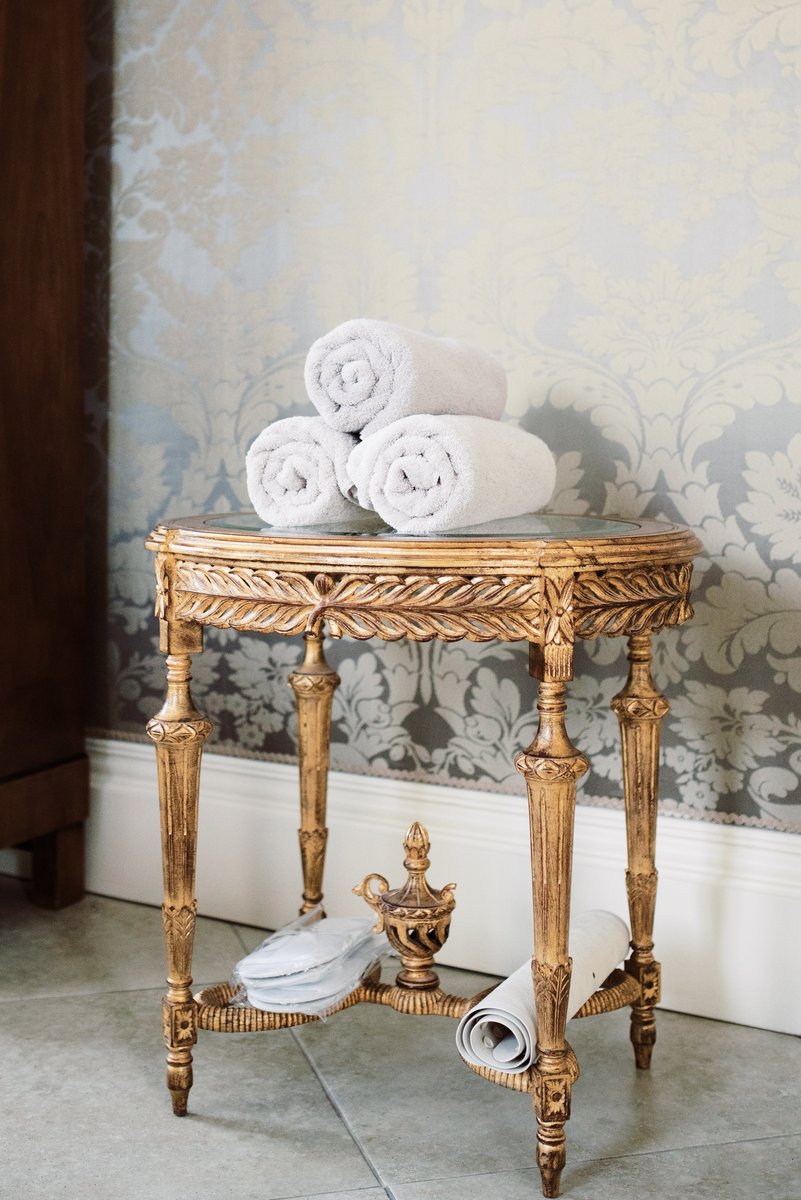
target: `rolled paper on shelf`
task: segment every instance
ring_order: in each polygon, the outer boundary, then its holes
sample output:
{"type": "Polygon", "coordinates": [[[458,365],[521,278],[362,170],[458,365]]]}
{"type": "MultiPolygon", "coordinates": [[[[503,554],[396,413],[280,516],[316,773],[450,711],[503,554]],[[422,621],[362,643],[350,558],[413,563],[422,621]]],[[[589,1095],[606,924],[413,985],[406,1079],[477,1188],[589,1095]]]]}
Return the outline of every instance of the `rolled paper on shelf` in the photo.
{"type": "Polygon", "coordinates": [[[246,478],[248,495],[257,513],[265,523],[279,527],[292,527],[358,519],[365,514],[347,497],[352,484],[344,472],[348,457],[357,442],[351,435],[333,430],[319,417],[300,416],[282,419],[266,427],[253,442],[246,455],[246,478]]]}
{"type": "Polygon", "coordinates": [[[507,387],[504,368],[490,353],[452,338],[439,338],[384,321],[360,318],[346,321],[313,343],[305,363],[305,379],[308,395],[322,417],[333,429],[367,436],[401,418],[418,413],[461,413],[499,420],[505,407],[507,387]]]}
{"type": "MultiPolygon", "coordinates": [[[[531,963],[527,961],[465,1015],[457,1026],[456,1043],[462,1057],[470,1063],[514,1074],[521,1073],[533,1065],[536,1054],[537,1029],[531,963]]],[[[570,927],[570,954],[573,964],[568,1002],[568,1017],[572,1017],[626,956],[631,934],[625,922],[611,912],[591,911],[578,916],[570,927]]]]}
{"type": "Polygon", "coordinates": [[[503,423],[477,416],[453,415],[420,415],[404,418],[364,439],[351,451],[346,469],[355,486],[359,504],[374,509],[390,527],[402,533],[421,534],[452,530],[536,511],[549,502],[555,485],[556,467],[553,454],[541,439],[511,423],[503,423]]]}

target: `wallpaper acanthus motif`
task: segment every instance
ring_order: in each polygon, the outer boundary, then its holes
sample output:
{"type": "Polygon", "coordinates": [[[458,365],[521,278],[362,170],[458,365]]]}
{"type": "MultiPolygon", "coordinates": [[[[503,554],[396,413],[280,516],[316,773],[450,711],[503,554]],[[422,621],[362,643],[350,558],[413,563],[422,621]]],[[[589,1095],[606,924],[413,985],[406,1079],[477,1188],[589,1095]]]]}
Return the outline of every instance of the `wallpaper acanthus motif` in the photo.
{"type": "MultiPolygon", "coordinates": [[[[108,601],[95,726],[135,735],[160,704],[164,671],[154,642],[152,568],[142,538],[160,516],[245,508],[245,448],[268,421],[308,409],[301,376],[306,349],[318,335],[348,317],[365,314],[471,340],[498,355],[510,377],[508,417],[548,440],[560,460],[555,512],[663,516],[692,525],[706,546],[695,576],[696,619],[656,639],[656,677],[673,706],[665,724],[662,789],[666,808],[710,818],[801,829],[801,25],[791,0],[406,0],[213,0],[117,0],[112,79],[94,63],[89,273],[111,252],[111,300],[108,327],[96,312],[97,341],[110,340],[109,405],[90,389],[91,437],[108,462],[108,601]],[[103,95],[112,90],[110,203],[104,223],[103,95]]],[[[512,645],[343,643],[329,655],[343,680],[334,702],[333,765],[367,772],[409,772],[486,788],[520,790],[511,760],[533,733],[533,695],[524,648],[512,645]]],[[[292,695],[285,681],[301,652],[294,642],[211,633],[195,671],[197,700],[215,723],[215,750],[291,756],[295,735],[292,695]]],[[[571,703],[572,737],[593,760],[584,792],[612,804],[619,796],[618,733],[609,702],[625,673],[621,642],[602,640],[582,648],[571,703]]]]}

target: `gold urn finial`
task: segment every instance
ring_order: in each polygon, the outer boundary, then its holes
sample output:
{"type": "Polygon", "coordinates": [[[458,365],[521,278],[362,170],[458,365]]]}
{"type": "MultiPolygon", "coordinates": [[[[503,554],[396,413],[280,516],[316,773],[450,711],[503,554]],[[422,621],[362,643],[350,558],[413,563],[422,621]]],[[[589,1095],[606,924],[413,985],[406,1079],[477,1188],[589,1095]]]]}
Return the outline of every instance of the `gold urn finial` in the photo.
{"type": "Polygon", "coordinates": [[[404,861],[404,866],[409,872],[416,871],[425,872],[430,865],[428,854],[430,847],[430,841],[426,829],[418,822],[414,822],[407,831],[404,842],[404,848],[406,852],[406,857],[404,861]]]}
{"type": "Polygon", "coordinates": [[[405,856],[404,865],[408,873],[407,881],[399,888],[390,892],[387,880],[379,874],[370,874],[352,890],[362,896],[378,915],[375,932],[386,931],[389,941],[401,958],[402,968],[396,978],[396,985],[410,989],[425,990],[439,988],[439,978],[433,970],[434,956],[446,942],[455,901],[453,894],[456,884],[450,883],[439,889],[431,889],[424,875],[430,866],[428,855],[430,842],[426,829],[418,822],[414,822],[407,831],[404,841],[405,856]]]}

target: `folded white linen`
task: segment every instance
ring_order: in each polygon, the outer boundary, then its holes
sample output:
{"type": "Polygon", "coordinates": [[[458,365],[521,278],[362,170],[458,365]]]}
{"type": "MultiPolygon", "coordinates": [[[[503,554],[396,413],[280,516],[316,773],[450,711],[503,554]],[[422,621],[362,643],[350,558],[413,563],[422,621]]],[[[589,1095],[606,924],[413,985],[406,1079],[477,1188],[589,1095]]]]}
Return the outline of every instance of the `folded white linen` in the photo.
{"type": "Polygon", "coordinates": [[[458,413],[500,419],[505,406],[507,386],[504,368],[491,354],[453,338],[439,338],[384,321],[362,318],[346,321],[313,343],[305,362],[305,381],[309,398],[332,429],[369,435],[401,418],[416,413],[458,413]]]}
{"type": "Polygon", "coordinates": [[[331,429],[319,416],[311,417],[298,416],[282,419],[267,426],[254,441],[246,455],[246,478],[248,495],[258,515],[268,524],[281,527],[291,527],[346,520],[359,515],[359,509],[347,497],[351,484],[345,472],[348,456],[357,443],[351,435],[331,429]]]}
{"type": "Polygon", "coordinates": [[[243,979],[266,980],[301,975],[306,979],[320,968],[341,957],[368,938],[372,931],[373,920],[368,918],[329,918],[303,921],[299,919],[269,936],[253,951],[236,964],[235,973],[243,979]]]}
{"type": "MultiPolygon", "coordinates": [[[[462,1057],[475,1065],[486,1066],[513,1074],[523,1072],[533,1064],[536,1054],[537,1029],[531,963],[527,961],[465,1015],[456,1029],[456,1043],[462,1057]]],[[[620,918],[610,912],[592,911],[580,915],[572,924],[570,935],[570,953],[573,963],[568,1002],[568,1017],[572,1017],[626,955],[630,937],[629,929],[620,918]]]]}
{"type": "Polygon", "coordinates": [[[402,533],[426,533],[454,529],[536,511],[546,504],[555,489],[556,467],[552,453],[541,439],[513,425],[475,416],[426,414],[407,417],[365,438],[350,453],[346,471],[356,486],[356,497],[361,505],[374,509],[389,526],[402,533]]]}
{"type": "Polygon", "coordinates": [[[346,954],[327,963],[324,970],[318,970],[315,978],[308,978],[306,974],[267,980],[255,980],[245,984],[248,1005],[266,1011],[296,1012],[322,1016],[354,990],[370,970],[379,963],[382,955],[389,952],[389,943],[384,935],[370,932],[367,939],[354,947],[346,954]]]}
{"type": "Polygon", "coordinates": [[[318,906],[268,937],[253,951],[237,963],[232,974],[235,1006],[246,1005],[269,1011],[298,1012],[321,1016],[356,988],[363,977],[390,949],[386,936],[373,933],[373,918],[321,918],[322,908],[318,906]]]}

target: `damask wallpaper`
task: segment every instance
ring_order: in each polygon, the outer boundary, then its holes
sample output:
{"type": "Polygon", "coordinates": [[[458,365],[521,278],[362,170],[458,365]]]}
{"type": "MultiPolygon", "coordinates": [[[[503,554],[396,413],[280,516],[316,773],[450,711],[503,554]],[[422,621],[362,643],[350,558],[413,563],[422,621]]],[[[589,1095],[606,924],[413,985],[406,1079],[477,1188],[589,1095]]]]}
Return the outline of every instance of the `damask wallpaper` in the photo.
{"type": "MultiPolygon", "coordinates": [[[[269,420],[309,410],[301,368],[313,339],[345,318],[372,316],[470,340],[499,356],[509,377],[508,419],[544,437],[560,456],[555,511],[673,517],[694,527],[707,549],[696,573],[696,620],[657,639],[657,682],[671,698],[662,754],[664,809],[708,819],[801,830],[801,11],[796,0],[170,0],[118,0],[95,5],[90,70],[90,439],[96,471],[94,727],[134,737],[161,702],[163,674],[152,613],[152,565],[142,539],[160,516],[247,507],[243,463],[246,447],[269,420]]],[[[330,655],[343,680],[334,705],[333,765],[372,774],[406,773],[493,790],[521,790],[511,759],[533,734],[533,694],[522,645],[342,643],[330,655]]],[[[216,725],[210,749],[247,755],[292,756],[296,731],[286,675],[301,653],[295,642],[211,633],[196,667],[195,699],[216,725]]],[[[584,648],[572,694],[571,732],[593,762],[581,799],[618,803],[617,727],[608,705],[624,674],[623,644],[613,639],[584,648]]]]}

